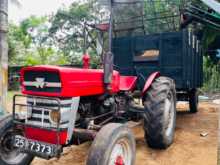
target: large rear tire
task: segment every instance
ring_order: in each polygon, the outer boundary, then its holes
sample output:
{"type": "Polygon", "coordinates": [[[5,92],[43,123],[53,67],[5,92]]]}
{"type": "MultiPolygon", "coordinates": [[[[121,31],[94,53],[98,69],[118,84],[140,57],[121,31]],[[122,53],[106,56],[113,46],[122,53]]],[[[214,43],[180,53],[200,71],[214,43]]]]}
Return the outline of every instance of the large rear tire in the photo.
{"type": "Polygon", "coordinates": [[[156,79],[155,79],[150,88],[146,93],[144,97],[143,96],[143,101],[145,109],[144,118],[144,125],[145,137],[146,141],[150,147],[154,148],[165,149],[171,145],[173,141],[174,137],[175,128],[176,122],[176,95],[175,84],[173,80],[169,78],[165,77],[160,77],[156,79]]]}
{"type": "Polygon", "coordinates": [[[87,165],[134,165],[135,163],[136,147],[135,140],[133,135],[131,131],[125,126],[121,124],[113,123],[112,123],[105,126],[100,130],[92,144],[87,161],[87,165]]]}
{"type": "Polygon", "coordinates": [[[0,119],[0,165],[29,165],[32,161],[34,157],[32,155],[19,152],[19,150],[13,147],[12,142],[13,144],[13,138],[16,134],[16,132],[17,131],[13,130],[13,126],[12,117],[10,116],[5,116],[1,118],[0,119]]]}

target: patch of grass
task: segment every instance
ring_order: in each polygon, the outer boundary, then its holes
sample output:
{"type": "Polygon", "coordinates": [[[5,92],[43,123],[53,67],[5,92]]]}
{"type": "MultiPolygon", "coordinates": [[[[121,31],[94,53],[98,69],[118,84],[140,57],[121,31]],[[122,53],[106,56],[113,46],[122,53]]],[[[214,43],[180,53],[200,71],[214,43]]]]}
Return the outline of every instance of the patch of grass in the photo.
{"type": "Polygon", "coordinates": [[[8,91],[7,98],[7,112],[10,112],[8,113],[12,112],[12,105],[13,97],[15,94],[19,94],[21,92],[17,91],[8,91]]]}

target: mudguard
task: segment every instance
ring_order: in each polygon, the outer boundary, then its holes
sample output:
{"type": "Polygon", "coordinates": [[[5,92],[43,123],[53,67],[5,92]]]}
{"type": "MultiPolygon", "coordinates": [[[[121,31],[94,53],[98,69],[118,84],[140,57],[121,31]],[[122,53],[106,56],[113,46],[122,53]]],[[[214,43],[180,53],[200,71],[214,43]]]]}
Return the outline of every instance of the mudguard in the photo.
{"type": "Polygon", "coordinates": [[[160,72],[155,72],[151,74],[148,78],[142,91],[142,95],[144,95],[150,87],[153,82],[156,78],[160,76],[160,72]]]}
{"type": "Polygon", "coordinates": [[[120,76],[120,83],[119,87],[120,91],[131,91],[135,88],[137,80],[137,77],[135,76],[120,76]]]}

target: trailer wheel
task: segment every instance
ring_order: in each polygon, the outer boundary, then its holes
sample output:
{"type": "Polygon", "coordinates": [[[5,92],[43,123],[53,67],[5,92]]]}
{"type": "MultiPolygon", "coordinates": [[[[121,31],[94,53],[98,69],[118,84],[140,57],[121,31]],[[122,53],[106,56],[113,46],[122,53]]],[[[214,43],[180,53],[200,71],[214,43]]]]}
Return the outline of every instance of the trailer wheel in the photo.
{"type": "Polygon", "coordinates": [[[105,126],[100,130],[96,136],[96,137],[92,144],[88,157],[87,161],[87,165],[133,165],[135,164],[136,146],[134,137],[131,131],[125,126],[121,124],[112,123],[105,126]]]}
{"type": "Polygon", "coordinates": [[[189,105],[190,111],[191,113],[195,113],[198,112],[198,94],[196,89],[194,89],[190,91],[189,94],[189,105]]]}
{"type": "Polygon", "coordinates": [[[148,92],[147,91],[145,95],[143,98],[144,108],[145,106],[145,112],[143,116],[144,118],[144,125],[145,137],[146,141],[150,147],[155,148],[164,149],[168,147],[172,144],[174,137],[175,128],[176,122],[176,94],[174,81],[172,79],[165,77],[159,77],[152,83],[151,87],[148,92]]]}
{"type": "Polygon", "coordinates": [[[14,135],[16,135],[15,131],[13,131],[13,126],[12,117],[10,116],[6,116],[2,118],[0,118],[0,164],[3,165],[29,165],[32,161],[34,157],[34,156],[27,154],[19,152],[18,149],[14,148],[12,145],[12,143],[14,135]]]}

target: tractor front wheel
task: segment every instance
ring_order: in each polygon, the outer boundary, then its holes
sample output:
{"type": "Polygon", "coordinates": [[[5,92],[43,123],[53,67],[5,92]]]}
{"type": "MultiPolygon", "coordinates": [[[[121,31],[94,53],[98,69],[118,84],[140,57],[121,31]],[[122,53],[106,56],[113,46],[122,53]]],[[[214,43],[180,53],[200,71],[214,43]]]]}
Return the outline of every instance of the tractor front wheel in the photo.
{"type": "Polygon", "coordinates": [[[134,165],[135,163],[135,152],[136,148],[135,139],[131,131],[125,126],[121,124],[112,123],[103,127],[96,136],[96,137],[92,144],[87,161],[87,165],[134,165]]]}
{"type": "Polygon", "coordinates": [[[12,117],[10,116],[6,116],[0,119],[0,165],[29,165],[32,161],[34,157],[31,155],[24,153],[20,152],[17,148],[13,147],[13,138],[16,134],[17,136],[17,132],[13,130],[13,126],[12,117]]]}
{"type": "Polygon", "coordinates": [[[150,147],[155,148],[164,149],[168,147],[172,144],[174,137],[175,128],[176,120],[176,97],[175,84],[173,80],[169,78],[165,77],[158,77],[152,84],[149,90],[148,90],[143,98],[144,108],[145,106],[145,112],[143,116],[144,118],[144,125],[145,137],[146,141],[150,147]]]}

